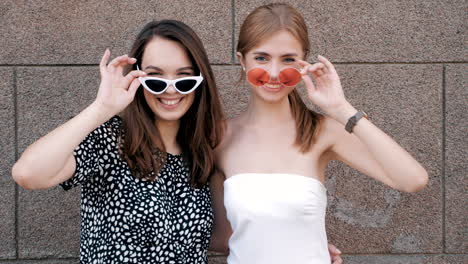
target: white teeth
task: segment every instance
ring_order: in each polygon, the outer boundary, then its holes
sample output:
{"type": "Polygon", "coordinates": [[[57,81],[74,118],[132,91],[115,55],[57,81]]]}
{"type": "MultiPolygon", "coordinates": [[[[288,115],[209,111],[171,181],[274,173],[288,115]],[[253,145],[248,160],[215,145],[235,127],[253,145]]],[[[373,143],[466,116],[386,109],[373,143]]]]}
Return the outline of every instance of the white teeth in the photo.
{"type": "Polygon", "coordinates": [[[265,86],[269,88],[276,89],[281,87],[281,85],[279,84],[274,84],[276,85],[270,84],[266,84],[265,86]]]}
{"type": "Polygon", "coordinates": [[[160,101],[164,104],[168,105],[172,105],[176,104],[180,102],[181,98],[173,100],[167,100],[160,98],[160,101]]]}

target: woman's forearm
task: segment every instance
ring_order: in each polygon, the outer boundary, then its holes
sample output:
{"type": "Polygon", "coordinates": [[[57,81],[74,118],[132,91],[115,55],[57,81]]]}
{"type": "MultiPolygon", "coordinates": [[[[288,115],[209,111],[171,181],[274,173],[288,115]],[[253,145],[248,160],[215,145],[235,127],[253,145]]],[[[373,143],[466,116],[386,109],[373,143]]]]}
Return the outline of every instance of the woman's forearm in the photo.
{"type": "MultiPolygon", "coordinates": [[[[354,127],[352,132],[366,147],[383,170],[385,174],[393,184],[392,185],[397,189],[410,192],[420,190],[427,184],[428,178],[426,170],[405,150],[389,136],[371,122],[365,118],[361,118],[354,127]]],[[[349,118],[358,111],[349,105],[338,114],[336,120],[345,125],[349,118]]]]}
{"type": "Polygon", "coordinates": [[[107,114],[98,104],[93,103],[76,116],[39,139],[28,147],[23,153],[20,158],[14,165],[12,171],[12,175],[15,181],[24,188],[31,189],[41,189],[51,187],[71,177],[73,173],[75,166],[74,160],[72,159],[73,151],[86,136],[100,125],[109,119],[113,115],[107,114]],[[65,168],[67,172],[61,171],[65,168]]]}

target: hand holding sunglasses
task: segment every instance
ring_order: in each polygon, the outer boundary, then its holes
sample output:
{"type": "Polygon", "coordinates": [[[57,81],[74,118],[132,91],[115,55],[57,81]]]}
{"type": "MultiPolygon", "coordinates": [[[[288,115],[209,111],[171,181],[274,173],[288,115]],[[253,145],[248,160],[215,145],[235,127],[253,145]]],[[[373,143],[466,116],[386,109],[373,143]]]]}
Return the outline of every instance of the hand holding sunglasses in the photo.
{"type": "Polygon", "coordinates": [[[105,115],[111,117],[120,112],[133,101],[136,92],[140,84],[137,79],[138,77],[145,76],[145,73],[140,71],[130,71],[127,75],[123,76],[124,69],[127,65],[136,63],[136,59],[125,55],[114,58],[109,64],[110,52],[107,48],[101,60],[99,65],[101,80],[97,96],[94,104],[102,111],[106,111],[105,115]]]}
{"type": "Polygon", "coordinates": [[[308,92],[308,96],[312,103],[318,106],[332,117],[339,114],[335,112],[348,106],[349,104],[345,98],[339,77],[332,63],[324,57],[319,55],[318,58],[319,62],[313,64],[300,60],[299,63],[303,68],[301,72],[303,75],[303,79],[308,92]],[[308,75],[311,74],[312,78],[308,75]],[[312,80],[313,77],[314,83],[312,80]]]}
{"type": "MultiPolygon", "coordinates": [[[[182,94],[188,94],[192,92],[202,83],[203,79],[201,72],[199,76],[193,76],[180,78],[172,80],[162,78],[154,77],[139,77],[138,79],[145,89],[151,93],[157,95],[164,93],[168,88],[168,87],[172,85],[176,91],[182,94]]],[[[139,68],[137,64],[137,69],[139,72],[139,68]]]]}

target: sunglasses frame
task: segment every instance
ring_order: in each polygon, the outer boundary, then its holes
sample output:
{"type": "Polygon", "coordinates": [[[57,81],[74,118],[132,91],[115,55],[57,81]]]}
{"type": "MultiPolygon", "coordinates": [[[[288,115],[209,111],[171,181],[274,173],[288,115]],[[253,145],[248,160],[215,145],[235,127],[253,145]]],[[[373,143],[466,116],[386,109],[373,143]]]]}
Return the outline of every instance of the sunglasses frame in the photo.
{"type": "MultiPolygon", "coordinates": [[[[177,92],[181,94],[188,94],[194,91],[202,83],[204,79],[201,73],[201,71],[199,76],[193,76],[180,78],[171,80],[162,78],[154,77],[139,77],[138,79],[143,87],[149,92],[156,95],[163,94],[168,88],[168,87],[172,85],[177,92]],[[156,92],[150,89],[146,84],[147,79],[148,80],[155,80],[164,82],[167,86],[160,92],[156,92]],[[180,81],[184,81],[185,80],[195,80],[196,84],[189,91],[185,92],[181,91],[177,88],[176,83],[180,81]]],[[[140,70],[137,64],[137,70],[140,70]]]]}
{"type": "MultiPolygon", "coordinates": [[[[268,74],[269,80],[270,82],[271,80],[271,76],[270,71],[261,67],[254,67],[246,71],[247,76],[247,80],[249,79],[248,76],[249,72],[253,71],[251,70],[259,69],[263,70],[268,74]]],[[[296,71],[301,75],[301,70],[294,67],[293,67],[288,66],[283,68],[279,71],[281,74],[281,71],[289,69],[292,69],[296,71]]],[[[286,84],[281,82],[281,84],[287,87],[292,87],[297,86],[300,82],[300,80],[297,84],[291,85],[286,85],[286,84]]],[[[250,82],[250,81],[248,82],[255,86],[257,86],[256,85],[250,82]]]]}

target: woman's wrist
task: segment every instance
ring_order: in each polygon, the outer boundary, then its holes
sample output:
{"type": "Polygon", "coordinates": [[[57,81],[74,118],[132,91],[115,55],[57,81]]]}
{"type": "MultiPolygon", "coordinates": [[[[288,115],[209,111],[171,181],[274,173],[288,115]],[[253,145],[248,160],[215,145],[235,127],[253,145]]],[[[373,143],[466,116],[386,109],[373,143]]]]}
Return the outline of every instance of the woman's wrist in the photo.
{"type": "Polygon", "coordinates": [[[357,111],[351,104],[347,103],[341,106],[336,108],[332,111],[330,111],[329,116],[343,125],[345,125],[349,119],[349,118],[353,116],[357,111]]]}
{"type": "Polygon", "coordinates": [[[97,101],[95,101],[89,105],[86,110],[90,115],[95,117],[97,122],[101,123],[101,124],[105,122],[115,115],[117,114],[109,108],[97,101]]]}

